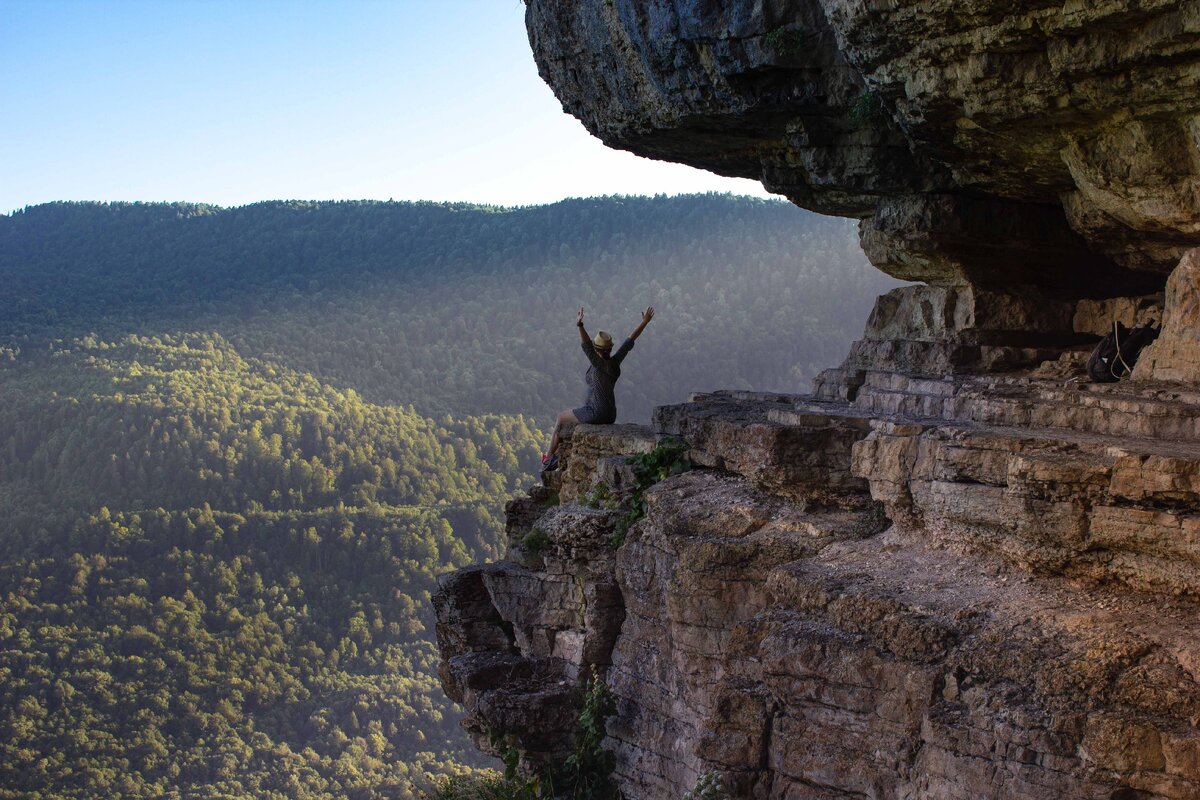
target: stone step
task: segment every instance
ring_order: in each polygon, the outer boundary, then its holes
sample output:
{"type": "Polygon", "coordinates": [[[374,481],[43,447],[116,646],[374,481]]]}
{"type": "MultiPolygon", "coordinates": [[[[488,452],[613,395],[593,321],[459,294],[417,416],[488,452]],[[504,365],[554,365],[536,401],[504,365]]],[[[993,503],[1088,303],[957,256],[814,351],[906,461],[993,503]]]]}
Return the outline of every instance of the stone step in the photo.
{"type": "Polygon", "coordinates": [[[1023,377],[985,377],[932,379],[876,371],[861,373],[852,400],[837,396],[837,392],[827,391],[797,402],[802,409],[827,402],[849,402],[871,416],[938,420],[1042,429],[1048,428],[1117,436],[1200,442],[1200,394],[1174,387],[1121,384],[1066,383],[1023,377]]]}
{"type": "Polygon", "coordinates": [[[572,431],[569,450],[564,451],[561,463],[562,478],[559,493],[562,502],[569,502],[581,493],[589,490],[599,479],[610,485],[620,482],[623,477],[616,468],[619,462],[613,457],[625,457],[652,451],[661,437],[646,425],[626,424],[602,425],[577,424],[572,431]],[[601,476],[601,461],[607,464],[607,472],[601,476]]]}
{"type": "Polygon", "coordinates": [[[770,770],[770,797],[809,796],[810,789],[868,796],[1083,798],[1141,796],[1188,799],[1200,796],[1200,683],[1200,631],[1187,623],[1198,611],[1192,602],[1077,588],[1066,581],[1014,573],[1001,562],[934,549],[895,530],[873,538],[836,541],[816,555],[773,568],[766,584],[770,603],[728,646],[730,665],[702,728],[718,733],[699,749],[708,766],[743,778],[747,797],[756,775],[770,770]],[[739,715],[736,697],[773,709],[774,713],[739,715]],[[759,741],[763,747],[733,748],[715,746],[718,742],[759,741]]]}
{"type": "Polygon", "coordinates": [[[734,391],[701,396],[693,402],[656,408],[652,425],[658,433],[681,438],[690,445],[689,456],[694,464],[740,474],[768,493],[813,504],[837,507],[860,506],[869,502],[866,482],[850,473],[852,446],[870,433],[869,419],[852,409],[847,413],[837,413],[843,409],[830,409],[823,412],[799,413],[795,410],[800,397],[792,395],[748,396],[734,391]]]}
{"type": "MultiPolygon", "coordinates": [[[[762,491],[819,507],[865,507],[871,496],[886,503],[886,516],[926,532],[944,548],[997,552],[1023,568],[1045,574],[1066,574],[1090,583],[1116,581],[1140,590],[1178,594],[1200,593],[1200,442],[1049,427],[1012,427],[974,421],[958,422],[918,413],[882,414],[860,404],[741,392],[717,392],[698,396],[694,402],[656,409],[655,425],[659,434],[679,436],[690,443],[693,463],[746,476],[762,491]]],[[[921,395],[892,394],[968,405],[963,382],[924,379],[917,381],[880,373],[875,379],[880,390],[898,386],[921,389],[921,395]]],[[[1191,402],[1126,392],[1088,397],[1073,409],[1108,414],[1121,407],[1191,406],[1191,402]]],[[[1003,384],[1019,403],[1029,385],[1016,379],[1003,384]]],[[[1062,389],[1065,397],[1089,393],[1062,389]]]]}
{"type": "Polygon", "coordinates": [[[873,497],[884,502],[890,518],[911,529],[922,529],[931,540],[952,549],[992,551],[1029,570],[1050,574],[1063,574],[1089,582],[1117,581],[1144,591],[1200,595],[1200,445],[1139,439],[1111,439],[1092,434],[978,426],[904,424],[876,422],[872,434],[855,447],[853,473],[870,481],[873,497]]]}

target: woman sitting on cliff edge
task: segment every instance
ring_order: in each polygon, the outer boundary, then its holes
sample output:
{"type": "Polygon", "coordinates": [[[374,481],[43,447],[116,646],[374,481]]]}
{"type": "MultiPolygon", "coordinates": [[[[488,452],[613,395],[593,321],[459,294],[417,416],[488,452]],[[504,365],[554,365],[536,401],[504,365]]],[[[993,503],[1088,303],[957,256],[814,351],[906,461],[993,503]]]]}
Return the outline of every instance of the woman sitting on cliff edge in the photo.
{"type": "Polygon", "coordinates": [[[580,307],[576,323],[584,352],[591,364],[585,376],[588,392],[584,405],[560,412],[556,420],[548,452],[542,458],[542,471],[555,469],[558,462],[557,450],[560,442],[560,432],[563,425],[578,422],[593,424],[611,424],[616,421],[615,385],[620,376],[620,365],[654,315],[654,307],[647,307],[642,316],[642,321],[614,354],[612,350],[613,340],[608,332],[600,330],[594,338],[590,338],[584,326],[584,309],[580,307]]]}

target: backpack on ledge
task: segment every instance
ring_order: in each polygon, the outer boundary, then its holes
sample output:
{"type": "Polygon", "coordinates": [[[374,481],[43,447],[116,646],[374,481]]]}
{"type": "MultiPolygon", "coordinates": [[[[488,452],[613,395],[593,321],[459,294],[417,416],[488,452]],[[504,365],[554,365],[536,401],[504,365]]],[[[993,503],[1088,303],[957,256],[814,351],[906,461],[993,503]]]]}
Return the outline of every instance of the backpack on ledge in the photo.
{"type": "Polygon", "coordinates": [[[1086,365],[1086,370],[1091,381],[1101,383],[1116,382],[1130,373],[1141,351],[1159,336],[1160,328],[1151,322],[1131,328],[1126,328],[1122,323],[1114,321],[1113,330],[1102,339],[1090,355],[1086,365]]]}

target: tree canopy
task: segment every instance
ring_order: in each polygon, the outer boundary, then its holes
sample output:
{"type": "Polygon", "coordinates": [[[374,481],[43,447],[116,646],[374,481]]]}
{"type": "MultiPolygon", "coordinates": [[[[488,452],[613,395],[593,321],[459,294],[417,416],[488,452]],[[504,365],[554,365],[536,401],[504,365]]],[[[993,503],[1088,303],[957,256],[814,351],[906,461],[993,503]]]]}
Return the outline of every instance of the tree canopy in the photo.
{"type": "Polygon", "coordinates": [[[625,364],[617,392],[621,419],[645,419],[653,405],[684,400],[690,390],[734,387],[801,391],[818,368],[836,363],[860,328],[872,297],[894,284],[865,265],[848,222],[813,217],[787,204],[721,195],[571,200],[549,206],[509,209],[462,204],[273,202],[232,209],[193,204],[54,203],[0,217],[0,672],[0,798],[129,797],[405,798],[426,772],[467,774],[481,763],[438,684],[429,599],[438,573],[498,555],[504,502],[530,482],[554,412],[578,404],[586,365],[572,324],[575,308],[587,306],[589,325],[624,337],[651,303],[660,312],[625,364]]]}

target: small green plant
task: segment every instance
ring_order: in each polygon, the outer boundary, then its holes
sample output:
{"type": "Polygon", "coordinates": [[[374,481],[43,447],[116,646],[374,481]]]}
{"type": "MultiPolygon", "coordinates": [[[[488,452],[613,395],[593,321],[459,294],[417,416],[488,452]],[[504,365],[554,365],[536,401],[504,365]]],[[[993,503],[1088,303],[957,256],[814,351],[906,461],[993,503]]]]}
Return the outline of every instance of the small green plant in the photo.
{"type": "Polygon", "coordinates": [[[849,117],[856,122],[865,123],[879,123],[885,119],[885,111],[881,98],[871,90],[864,90],[853,102],[849,111],[849,117]]]}
{"type": "MultiPolygon", "coordinates": [[[[498,792],[496,794],[462,795],[463,799],[480,797],[484,800],[538,800],[555,797],[548,770],[544,769],[528,777],[523,777],[519,774],[520,752],[516,746],[506,741],[500,732],[489,726],[487,732],[490,743],[504,764],[505,769],[501,780],[482,787],[498,792]]],[[[444,798],[439,797],[434,800],[458,800],[454,797],[444,798]]]]}
{"type": "Polygon", "coordinates": [[[635,491],[641,491],[671,475],[687,472],[691,466],[687,456],[689,445],[679,438],[665,438],[657,444],[655,448],[649,452],[628,457],[625,462],[633,467],[635,483],[635,491]]]}
{"type": "Polygon", "coordinates": [[[432,792],[423,792],[427,800],[538,800],[542,796],[540,787],[535,779],[509,779],[493,771],[468,775],[447,777],[434,785],[432,792]]]}
{"type": "Polygon", "coordinates": [[[668,477],[688,471],[691,467],[687,454],[690,446],[682,440],[675,438],[665,438],[651,452],[628,457],[625,462],[633,467],[634,486],[624,504],[626,512],[618,521],[608,542],[615,550],[623,545],[631,527],[644,517],[647,511],[645,492],[649,487],[668,477]]]}
{"type": "Polygon", "coordinates": [[[625,543],[629,530],[634,524],[645,516],[646,506],[644,499],[640,499],[637,503],[632,506],[623,516],[619,518],[607,543],[614,549],[619,549],[625,543]]]}
{"type": "Polygon", "coordinates": [[[802,55],[807,38],[805,31],[790,29],[785,26],[780,26],[768,32],[764,38],[766,45],[781,56],[792,58],[802,55]]]}
{"type": "Polygon", "coordinates": [[[620,796],[611,776],[614,765],[614,756],[602,747],[606,720],[615,712],[615,701],[594,666],[585,688],[576,727],[574,752],[562,764],[555,767],[545,767],[528,777],[519,775],[520,750],[504,738],[500,731],[489,727],[486,733],[492,748],[504,764],[504,772],[482,771],[470,775],[445,778],[435,785],[433,792],[423,792],[428,800],[546,800],[569,797],[573,800],[619,800],[620,796]],[[555,775],[569,787],[566,792],[555,789],[555,775]]]}
{"type": "Polygon", "coordinates": [[[721,774],[714,770],[708,770],[700,775],[693,789],[684,796],[684,800],[732,800],[732,795],[721,774]]]}
{"type": "Polygon", "coordinates": [[[566,774],[572,787],[571,800],[618,800],[619,794],[611,778],[614,762],[613,754],[601,746],[606,733],[605,722],[615,711],[615,703],[607,687],[594,666],[586,687],[576,730],[575,752],[567,759],[564,765],[566,774]]]}
{"type": "Polygon", "coordinates": [[[618,500],[605,482],[598,482],[590,492],[581,493],[578,498],[578,502],[586,506],[593,508],[611,508],[617,505],[618,500]]]}
{"type": "Polygon", "coordinates": [[[521,547],[527,554],[533,558],[537,558],[545,548],[549,546],[551,541],[546,531],[538,527],[532,527],[521,540],[521,547]]]}

